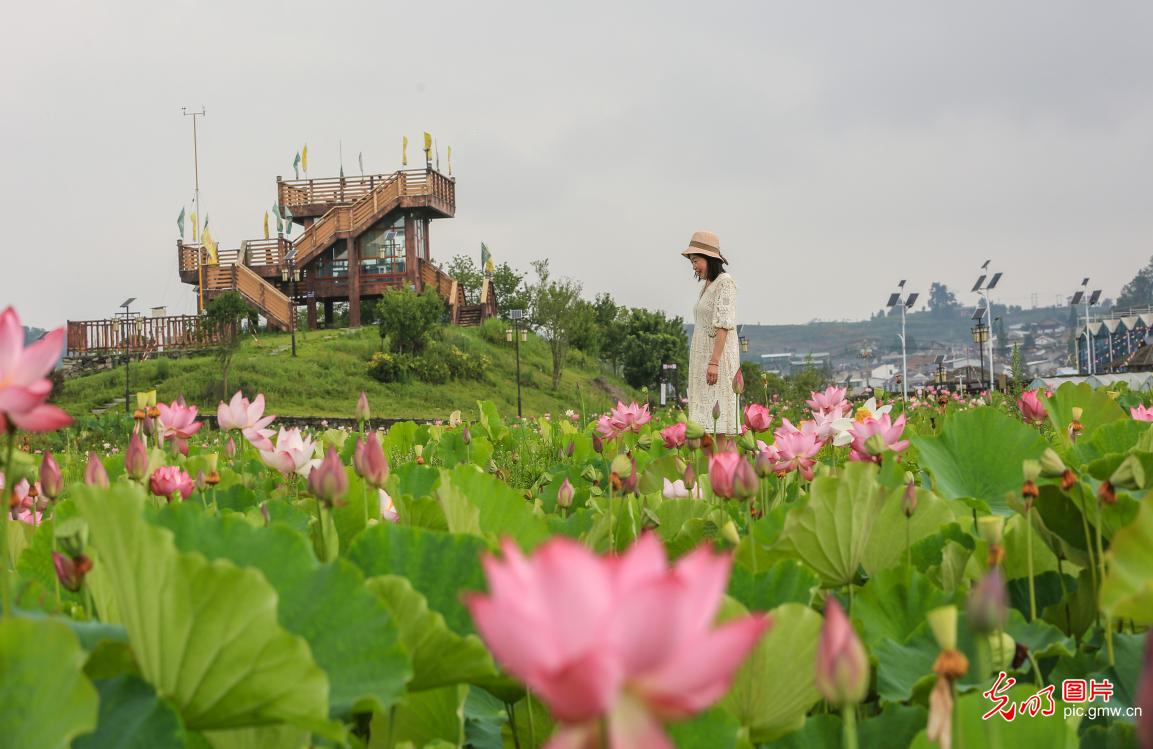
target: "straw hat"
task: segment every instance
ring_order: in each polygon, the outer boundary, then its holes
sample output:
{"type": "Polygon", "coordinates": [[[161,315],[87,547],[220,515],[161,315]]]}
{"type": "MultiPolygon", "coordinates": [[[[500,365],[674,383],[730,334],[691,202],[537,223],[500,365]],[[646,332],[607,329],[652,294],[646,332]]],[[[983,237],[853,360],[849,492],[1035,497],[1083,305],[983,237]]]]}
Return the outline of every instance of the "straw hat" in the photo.
{"type": "Polygon", "coordinates": [[[727,263],[727,259],[721,253],[718,237],[714,233],[707,231],[697,231],[693,235],[688,248],[681,253],[683,256],[688,257],[695,254],[718,259],[723,263],[727,263]]]}

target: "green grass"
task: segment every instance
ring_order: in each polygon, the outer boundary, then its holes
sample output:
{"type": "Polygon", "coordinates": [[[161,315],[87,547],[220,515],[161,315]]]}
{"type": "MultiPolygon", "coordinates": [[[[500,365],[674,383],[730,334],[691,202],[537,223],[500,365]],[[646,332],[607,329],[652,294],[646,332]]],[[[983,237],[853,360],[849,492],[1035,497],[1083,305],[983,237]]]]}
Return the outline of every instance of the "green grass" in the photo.
{"type": "MultiPolygon", "coordinates": [[[[298,357],[291,358],[288,334],[267,333],[244,341],[232,362],[227,395],[222,391],[219,363],[211,354],[131,363],[130,392],[157,389],[159,399],[168,402],[181,395],[205,412],[214,411],[217,402],[241,388],[249,398],[264,392],[270,414],[304,417],[351,417],[360,391],[366,391],[374,418],[444,418],[457,408],[467,415],[475,411],[477,400],[492,400],[504,415],[516,414],[515,357],[511,345],[492,345],[482,338],[477,328],[443,328],[436,336],[446,344],[454,344],[466,352],[491,356],[492,365],[481,381],[453,381],[439,386],[413,380],[408,383],[380,383],[367,375],[369,360],[381,342],[374,328],[298,331],[298,357]]],[[[589,411],[604,409],[615,402],[614,393],[636,398],[636,392],[578,351],[572,350],[558,390],[551,389],[551,359],[546,342],[532,335],[521,347],[521,378],[524,416],[532,416],[581,408],[581,398],[589,411]]],[[[111,401],[124,399],[124,367],[66,380],[56,402],[74,416],[82,416],[111,401]]]]}

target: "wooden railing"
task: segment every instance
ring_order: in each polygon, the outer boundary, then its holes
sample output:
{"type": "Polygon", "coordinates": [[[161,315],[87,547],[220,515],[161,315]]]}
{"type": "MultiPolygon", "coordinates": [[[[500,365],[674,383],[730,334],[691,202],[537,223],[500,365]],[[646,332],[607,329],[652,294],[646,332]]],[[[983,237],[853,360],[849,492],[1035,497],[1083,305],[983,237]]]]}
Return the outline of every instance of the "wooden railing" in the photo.
{"type": "Polygon", "coordinates": [[[347,177],[278,181],[278,202],[289,207],[322,204],[346,204],[351,203],[370,193],[379,185],[395,178],[395,174],[347,177]]]}
{"type": "Polygon", "coordinates": [[[174,350],[185,350],[213,346],[220,342],[222,336],[213,328],[205,324],[204,318],[194,315],[180,315],[160,317],[139,317],[128,320],[114,319],[67,322],[67,343],[66,356],[71,357],[95,354],[118,354],[126,351],[135,355],[174,350]]]}
{"type": "Polygon", "coordinates": [[[282,237],[277,238],[249,240],[242,242],[241,249],[244,257],[243,264],[252,267],[268,266],[279,267],[283,264],[290,244],[289,240],[282,237]]]}
{"type": "Polygon", "coordinates": [[[449,178],[435,171],[417,170],[404,170],[380,179],[372,190],[350,205],[337,205],[326,212],[303,232],[294,243],[297,264],[303,266],[318,253],[329,246],[340,236],[364,227],[392,209],[405,197],[429,197],[434,207],[447,213],[455,213],[455,183],[449,178]]]}
{"type": "Polygon", "coordinates": [[[498,301],[490,278],[485,276],[482,282],[479,301],[483,310],[482,315],[482,319],[498,316],[498,301]]]}
{"type": "Polygon", "coordinates": [[[270,322],[286,330],[291,323],[293,307],[290,299],[244,264],[204,266],[204,287],[206,292],[218,292],[235,291],[260,310],[270,322]]]}

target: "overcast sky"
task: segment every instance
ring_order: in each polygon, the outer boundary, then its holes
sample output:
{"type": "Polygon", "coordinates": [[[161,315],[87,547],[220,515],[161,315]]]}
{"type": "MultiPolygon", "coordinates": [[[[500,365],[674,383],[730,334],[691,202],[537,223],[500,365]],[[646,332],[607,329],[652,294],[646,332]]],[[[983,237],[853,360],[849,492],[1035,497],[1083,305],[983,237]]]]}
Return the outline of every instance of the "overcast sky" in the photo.
{"type": "Polygon", "coordinates": [[[176,274],[176,217],[193,193],[192,131],[180,107],[208,108],[200,130],[201,201],[222,248],[262,235],[262,214],[275,200],[275,175],[291,177],[293,155],[307,142],[312,177],[336,176],[341,140],[346,174],[356,174],[359,151],[372,174],[400,169],[400,138],[410,136],[410,167],[420,160],[420,132],[430,130],[440,143],[442,171],[452,145],[458,214],[431,226],[433,258],[479,252],[480,241],[518,268],[546,256],[555,272],[581,281],[587,296],[607,290],[620,302],[690,317],[696,286],[680,253],[696,228],[717,232],[739,285],[741,322],[765,324],[868,317],[902,277],[922,293],[934,279],[949,284],[963,303],[984,259],[1005,274],[997,300],[1027,306],[1066,296],[1085,276],[1111,297],[1153,253],[1153,2],[625,2],[285,2],[92,1],[24,3],[6,12],[0,133],[6,167],[0,185],[4,221],[0,304],[14,303],[27,324],[45,327],[108,316],[128,296],[178,312],[194,311],[194,296],[176,274]]]}

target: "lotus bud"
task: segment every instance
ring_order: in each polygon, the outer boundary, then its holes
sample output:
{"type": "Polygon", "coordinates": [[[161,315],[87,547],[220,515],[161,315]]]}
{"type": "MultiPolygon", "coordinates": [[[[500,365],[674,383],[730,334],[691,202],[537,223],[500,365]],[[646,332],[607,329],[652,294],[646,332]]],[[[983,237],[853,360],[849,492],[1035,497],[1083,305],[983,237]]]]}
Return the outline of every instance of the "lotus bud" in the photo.
{"type": "Polygon", "coordinates": [[[727,520],[720,529],[720,535],[731,544],[735,546],[739,545],[740,541],[740,536],[735,524],[734,524],[732,520],[727,520]]]}
{"type": "Polygon", "coordinates": [[[234,439],[230,437],[225,447],[225,453],[226,457],[230,460],[234,459],[237,451],[237,447],[234,439]]]}
{"type": "Polygon", "coordinates": [[[752,430],[748,430],[743,432],[738,439],[738,444],[741,448],[743,450],[750,453],[757,450],[757,443],[755,435],[752,430]]]}
{"type": "Polygon", "coordinates": [[[148,472],[149,458],[147,451],[139,435],[133,433],[130,438],[129,444],[125,452],[125,466],[126,474],[131,478],[138,481],[142,480],[148,472]]]}
{"type": "Polygon", "coordinates": [[[85,577],[92,567],[92,561],[82,554],[74,558],[53,550],[52,557],[57,577],[63,587],[72,592],[78,592],[82,586],[85,577]]]}
{"type": "Polygon", "coordinates": [[[468,425],[466,424],[462,427],[461,436],[463,442],[466,446],[471,444],[472,439],[470,430],[468,425]]]}
{"type": "Polygon", "coordinates": [[[354,449],[353,462],[354,469],[369,485],[379,489],[383,488],[389,476],[389,464],[375,432],[370,432],[367,440],[358,439],[354,449]]]}
{"type": "Polygon", "coordinates": [[[594,450],[597,454],[603,453],[604,445],[603,440],[599,434],[594,433],[592,436],[592,446],[594,450]]]}
{"type": "Polygon", "coordinates": [[[556,500],[558,506],[566,509],[572,506],[575,493],[574,487],[566,476],[558,490],[556,500]]]}
{"type": "Polygon", "coordinates": [[[106,488],[110,485],[109,477],[105,468],[99,456],[94,452],[89,452],[84,478],[85,484],[106,488]]]}
{"type": "MultiPolygon", "coordinates": [[[[1144,469],[1137,457],[1131,454],[1124,459],[1110,477],[1108,482],[1115,488],[1129,490],[1142,489],[1145,483],[1144,469]]],[[[42,470],[41,482],[43,485],[44,481],[42,470]]],[[[46,486],[44,492],[48,494],[46,486]]]]}
{"type": "Polygon", "coordinates": [[[362,424],[369,421],[371,412],[365,391],[361,391],[355,409],[355,419],[362,424]]]}
{"type": "Polygon", "coordinates": [[[348,489],[348,479],[347,474],[338,454],[334,448],[330,447],[320,465],[313,469],[308,476],[309,493],[330,507],[342,500],[348,489]]]}
{"type": "Polygon", "coordinates": [[[992,660],[992,671],[996,672],[1008,669],[1013,663],[1016,652],[1017,643],[1007,632],[1001,631],[988,633],[987,638],[989,650],[992,660]]]}
{"type": "Polygon", "coordinates": [[[910,480],[906,484],[902,499],[902,510],[907,518],[911,518],[917,508],[918,500],[916,486],[914,482],[910,480]]]}
{"type": "Polygon", "coordinates": [[[977,529],[980,536],[987,544],[999,544],[1002,538],[1004,526],[1004,518],[1000,516],[990,515],[977,518],[977,529]]]}
{"type": "Polygon", "coordinates": [[[683,479],[686,489],[691,490],[696,486],[697,480],[696,474],[693,467],[690,463],[686,467],[683,473],[683,479]]]}
{"type": "Polygon", "coordinates": [[[759,490],[759,478],[749,461],[741,457],[735,468],[733,476],[733,493],[735,498],[744,499],[756,496],[759,490]]]}
{"type": "Polygon", "coordinates": [[[732,389],[735,394],[742,395],[745,389],[745,384],[742,370],[738,368],[733,377],[732,382],[732,389]]]}
{"type": "Polygon", "coordinates": [[[775,462],[769,450],[760,450],[757,455],[754,462],[754,470],[759,477],[765,477],[774,473],[775,467],[775,462]]]}
{"type": "Polygon", "coordinates": [[[719,400],[717,400],[714,405],[712,409],[712,417],[714,421],[718,420],[720,416],[721,412],[719,400]]]}
{"type": "Polygon", "coordinates": [[[1063,476],[1067,468],[1060,456],[1056,451],[1051,448],[1046,448],[1040,459],[1041,475],[1048,478],[1053,478],[1063,476]]]}
{"type": "Polygon", "coordinates": [[[685,435],[686,439],[700,439],[706,435],[706,431],[704,427],[690,419],[685,422],[685,435]]]}
{"type": "Polygon", "coordinates": [[[815,684],[818,691],[830,703],[837,706],[860,704],[868,693],[870,671],[868,657],[860,640],[840,605],[833,596],[826,598],[825,617],[817,650],[815,684]]]}
{"type": "Polygon", "coordinates": [[[572,458],[575,448],[575,444],[573,440],[569,440],[569,441],[565,450],[565,458],[572,458]]]}
{"type": "Polygon", "coordinates": [[[261,515],[264,521],[266,527],[271,524],[271,516],[269,507],[267,501],[260,503],[259,507],[261,515]]]}
{"type": "Polygon", "coordinates": [[[874,434],[867,438],[864,444],[865,449],[870,455],[877,456],[882,454],[887,451],[888,447],[883,436],[879,434],[874,434]]]}
{"type": "Polygon", "coordinates": [[[926,616],[936,641],[941,650],[955,650],[957,642],[957,628],[958,610],[955,605],[949,605],[930,610],[926,616]]]}
{"type": "Polygon", "coordinates": [[[976,584],[970,592],[966,610],[968,621],[971,627],[980,632],[990,632],[1003,628],[1008,616],[1008,594],[999,568],[993,567],[976,584]]]}
{"type": "Polygon", "coordinates": [[[41,488],[43,492],[48,498],[55,500],[63,490],[64,483],[60,468],[50,451],[46,450],[41,463],[39,473],[41,488]]]}

